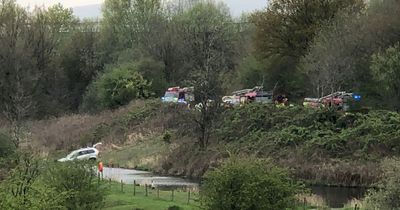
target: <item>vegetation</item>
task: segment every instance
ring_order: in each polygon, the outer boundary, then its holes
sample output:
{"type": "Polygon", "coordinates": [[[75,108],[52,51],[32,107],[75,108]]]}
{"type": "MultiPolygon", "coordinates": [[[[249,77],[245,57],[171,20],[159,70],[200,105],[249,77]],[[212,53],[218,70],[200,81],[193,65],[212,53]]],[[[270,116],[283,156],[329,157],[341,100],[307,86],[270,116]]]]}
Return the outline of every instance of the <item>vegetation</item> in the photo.
{"type": "Polygon", "coordinates": [[[4,181],[0,183],[0,193],[2,197],[0,204],[1,209],[93,209],[97,209],[103,205],[104,192],[101,190],[101,186],[97,183],[95,174],[90,163],[76,163],[54,164],[49,165],[31,155],[25,154],[21,154],[15,159],[16,165],[10,172],[8,176],[4,181]]]}
{"type": "Polygon", "coordinates": [[[290,207],[294,207],[295,196],[299,191],[300,188],[289,177],[285,171],[265,161],[247,159],[233,158],[214,171],[211,171],[206,174],[204,184],[201,191],[203,204],[206,209],[224,210],[243,209],[255,209],[253,210],[263,209],[267,210],[271,209],[285,209],[290,207]]]}
{"type": "Polygon", "coordinates": [[[124,66],[112,70],[105,73],[95,81],[88,87],[88,93],[84,98],[83,105],[83,109],[89,111],[95,111],[107,109],[114,109],[121,106],[126,105],[133,99],[148,98],[151,94],[150,89],[151,83],[145,80],[142,75],[135,70],[128,66],[124,66]]]}
{"type": "Polygon", "coordinates": [[[400,179],[399,172],[400,172],[399,161],[396,157],[395,159],[386,159],[382,161],[382,165],[383,175],[377,185],[377,189],[371,190],[369,195],[365,198],[365,205],[367,210],[371,209],[396,209],[400,208],[400,200],[399,193],[400,187],[399,183],[400,179]]]}
{"type": "Polygon", "coordinates": [[[389,161],[380,166],[381,159],[399,157],[400,116],[398,112],[400,105],[399,77],[400,57],[399,41],[400,23],[400,2],[396,0],[290,0],[272,0],[266,8],[238,18],[232,17],[226,5],[212,0],[163,1],[159,0],[105,0],[100,21],[77,19],[71,10],[58,5],[47,8],[39,7],[29,10],[18,5],[15,0],[2,0],[0,5],[0,179],[1,209],[48,208],[54,209],[101,208],[104,195],[90,193],[98,188],[88,166],[63,164],[52,165],[38,160],[84,146],[90,146],[100,141],[104,143],[104,156],[109,162],[131,167],[139,167],[163,173],[200,178],[210,169],[218,167],[232,153],[240,155],[255,154],[255,158],[270,159],[272,163],[264,165],[257,161],[253,164],[236,163],[241,169],[229,162],[220,169],[209,173],[204,195],[206,207],[223,209],[233,203],[213,186],[230,187],[223,180],[239,179],[252,199],[258,199],[253,190],[247,190],[250,185],[259,191],[271,189],[260,187],[260,183],[271,182],[274,190],[284,193],[279,201],[268,199],[262,201],[246,200],[233,204],[262,208],[284,209],[294,195],[285,172],[273,165],[286,167],[295,178],[315,183],[345,186],[370,186],[383,174],[381,189],[370,195],[370,200],[381,208],[399,208],[391,202],[396,200],[395,177],[388,169],[389,161]],[[318,110],[308,109],[298,106],[278,108],[270,104],[249,104],[228,109],[221,106],[221,97],[231,91],[262,84],[266,89],[273,89],[274,95],[285,94],[296,104],[305,97],[314,96],[319,97],[337,91],[357,92],[362,95],[362,103],[351,104],[354,111],[345,113],[331,108],[318,110]],[[196,108],[172,104],[162,104],[151,99],[160,97],[168,86],[194,86],[196,108]],[[70,187],[71,177],[86,176],[70,187]],[[25,150],[34,151],[35,157],[20,155],[25,150]],[[215,198],[222,199],[225,206],[216,206],[215,198]],[[255,172],[249,174],[241,168],[255,172]],[[55,193],[61,197],[49,197],[55,193]]]}

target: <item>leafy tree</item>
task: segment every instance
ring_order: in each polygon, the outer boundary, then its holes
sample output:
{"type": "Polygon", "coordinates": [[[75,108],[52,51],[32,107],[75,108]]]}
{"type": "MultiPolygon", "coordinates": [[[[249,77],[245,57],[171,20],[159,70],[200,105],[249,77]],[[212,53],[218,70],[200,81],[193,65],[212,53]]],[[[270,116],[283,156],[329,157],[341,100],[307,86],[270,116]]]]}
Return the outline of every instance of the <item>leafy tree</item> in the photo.
{"type": "Polygon", "coordinates": [[[385,52],[373,55],[372,60],[371,68],[374,78],[382,89],[379,90],[381,94],[388,99],[389,103],[394,105],[398,110],[400,107],[400,82],[399,84],[400,78],[400,49],[399,44],[397,44],[385,50],[385,52]]]}
{"type": "Polygon", "coordinates": [[[89,20],[79,22],[79,27],[71,29],[68,40],[63,41],[60,47],[60,54],[62,55],[58,60],[59,64],[59,68],[61,68],[64,76],[63,83],[64,89],[62,94],[63,102],[69,110],[77,110],[82,101],[82,99],[87,87],[95,78],[98,73],[103,70],[103,64],[101,60],[101,52],[99,48],[99,41],[97,24],[89,20]]]}
{"type": "Polygon", "coordinates": [[[299,191],[300,187],[291,180],[287,172],[284,170],[275,166],[270,162],[261,160],[251,159],[232,158],[217,169],[206,173],[204,184],[202,188],[201,195],[202,204],[206,209],[221,210],[243,210],[247,209],[258,210],[268,210],[285,209],[293,206],[295,200],[295,196],[299,191]]]}
{"type": "Polygon", "coordinates": [[[241,84],[245,87],[251,88],[249,87],[251,87],[264,85],[265,75],[263,71],[261,63],[253,56],[245,57],[239,68],[239,76],[241,84]]]}
{"type": "Polygon", "coordinates": [[[278,82],[284,91],[292,91],[302,86],[301,73],[297,71],[297,66],[300,58],[307,53],[310,44],[319,30],[320,26],[335,17],[336,13],[342,9],[350,7],[362,7],[364,1],[354,0],[349,1],[347,0],[310,0],[312,1],[296,0],[291,1],[285,0],[275,0],[270,2],[268,8],[264,11],[256,12],[252,17],[252,21],[256,26],[256,34],[255,43],[257,55],[268,64],[266,68],[270,86],[278,82]]]}
{"type": "Polygon", "coordinates": [[[97,80],[95,81],[89,86],[82,106],[83,110],[95,111],[99,111],[107,108],[114,109],[124,105],[128,104],[131,100],[141,98],[148,98],[152,94],[150,91],[151,83],[144,79],[142,75],[138,73],[134,66],[121,66],[112,69],[99,76],[97,80]]]}

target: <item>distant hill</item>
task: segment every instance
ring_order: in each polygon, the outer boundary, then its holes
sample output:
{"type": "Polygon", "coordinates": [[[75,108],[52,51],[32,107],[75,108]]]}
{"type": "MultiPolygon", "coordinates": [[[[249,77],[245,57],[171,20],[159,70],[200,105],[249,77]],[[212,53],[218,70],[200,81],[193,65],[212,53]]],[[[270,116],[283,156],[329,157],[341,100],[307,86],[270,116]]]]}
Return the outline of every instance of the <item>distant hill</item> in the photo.
{"type": "MultiPolygon", "coordinates": [[[[244,12],[252,12],[252,11],[266,7],[268,0],[223,0],[230,8],[233,16],[237,17],[239,16],[244,12]]],[[[97,18],[101,17],[101,5],[99,4],[93,4],[95,5],[90,5],[77,7],[73,8],[74,14],[79,17],[82,18],[97,18]]]]}

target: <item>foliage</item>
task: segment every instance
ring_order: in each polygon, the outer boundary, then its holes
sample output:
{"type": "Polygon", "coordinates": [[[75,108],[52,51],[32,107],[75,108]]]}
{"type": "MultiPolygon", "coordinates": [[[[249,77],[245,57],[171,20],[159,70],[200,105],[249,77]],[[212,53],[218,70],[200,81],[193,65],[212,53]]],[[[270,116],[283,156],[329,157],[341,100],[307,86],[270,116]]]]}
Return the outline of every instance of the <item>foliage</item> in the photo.
{"type": "Polygon", "coordinates": [[[313,39],[319,30],[321,25],[335,17],[336,13],[342,9],[350,7],[358,7],[364,1],[354,0],[351,1],[345,0],[336,1],[332,0],[313,0],[309,1],[297,0],[292,1],[280,0],[275,0],[270,2],[266,10],[257,12],[252,15],[252,21],[256,26],[256,33],[255,44],[258,56],[268,64],[265,69],[268,74],[269,84],[272,87],[276,82],[280,82],[280,87],[285,91],[296,91],[298,87],[304,87],[305,83],[301,79],[301,73],[297,71],[299,59],[306,54],[313,39]]]}
{"type": "Polygon", "coordinates": [[[131,66],[122,66],[110,70],[99,76],[97,80],[90,85],[89,87],[82,106],[83,110],[89,110],[96,111],[106,109],[114,109],[127,104],[133,99],[148,98],[151,94],[150,90],[151,83],[145,80],[141,74],[136,71],[136,69],[131,66]]]}
{"type": "Polygon", "coordinates": [[[244,59],[244,60],[241,64],[239,70],[239,79],[243,87],[247,87],[247,88],[264,85],[265,75],[263,71],[261,63],[253,56],[249,56],[244,59]]]}
{"type": "Polygon", "coordinates": [[[4,158],[9,156],[10,155],[15,152],[15,146],[12,141],[12,138],[8,135],[0,130],[0,158],[4,158]]]}
{"type": "Polygon", "coordinates": [[[68,195],[65,201],[62,205],[68,209],[98,209],[102,207],[105,194],[103,187],[98,183],[95,168],[94,170],[93,162],[68,162],[62,163],[48,164],[42,177],[42,181],[47,188],[55,190],[57,194],[64,194],[68,195]]]}
{"type": "Polygon", "coordinates": [[[398,109],[400,108],[400,86],[398,82],[400,79],[400,48],[398,43],[396,45],[387,49],[384,53],[380,53],[373,55],[371,67],[372,73],[375,79],[380,85],[382,88],[380,94],[389,99],[394,106],[398,109]]]}
{"type": "Polygon", "coordinates": [[[23,154],[16,159],[17,163],[17,167],[13,169],[8,179],[0,184],[0,194],[2,198],[0,201],[0,208],[5,210],[18,209],[59,209],[67,209],[61,205],[68,195],[65,193],[57,193],[54,188],[48,188],[43,186],[38,180],[42,169],[39,161],[30,155],[23,154]]]}
{"type": "Polygon", "coordinates": [[[269,162],[260,160],[248,159],[232,158],[219,168],[213,171],[206,173],[203,187],[201,192],[203,205],[207,209],[223,210],[242,209],[266,210],[285,209],[293,206],[296,194],[300,188],[289,177],[286,171],[275,166],[269,162]]]}
{"type": "Polygon", "coordinates": [[[299,107],[282,109],[269,105],[252,104],[227,111],[223,114],[224,119],[219,127],[218,134],[221,139],[230,142],[244,142],[252,148],[259,152],[269,154],[278,152],[287,148],[296,148],[308,156],[317,158],[320,155],[325,156],[346,158],[344,157],[354,158],[353,154],[358,154],[359,158],[373,159],[379,157],[391,154],[398,154],[400,150],[398,143],[400,115],[396,112],[384,111],[371,111],[367,114],[355,113],[341,113],[331,110],[316,110],[299,107]]]}
{"type": "Polygon", "coordinates": [[[365,209],[369,210],[378,209],[400,209],[400,172],[399,159],[395,158],[393,159],[385,159],[382,163],[383,176],[382,176],[381,180],[378,184],[379,189],[375,190],[371,190],[369,194],[365,199],[365,209]]]}

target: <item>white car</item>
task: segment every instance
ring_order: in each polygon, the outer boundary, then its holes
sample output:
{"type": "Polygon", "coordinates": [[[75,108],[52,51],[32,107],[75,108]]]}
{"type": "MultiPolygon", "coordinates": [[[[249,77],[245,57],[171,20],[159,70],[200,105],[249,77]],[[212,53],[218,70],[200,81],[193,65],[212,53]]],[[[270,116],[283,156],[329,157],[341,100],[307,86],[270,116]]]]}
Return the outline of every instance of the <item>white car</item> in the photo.
{"type": "Polygon", "coordinates": [[[59,159],[58,161],[61,162],[71,161],[78,160],[97,160],[99,152],[95,147],[102,143],[97,143],[99,144],[96,144],[92,147],[83,148],[76,150],[72,152],[64,158],[59,159]]]}

